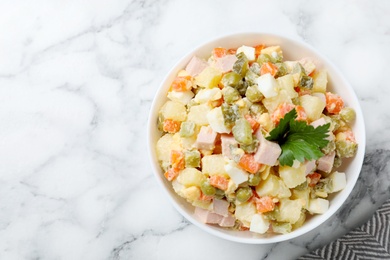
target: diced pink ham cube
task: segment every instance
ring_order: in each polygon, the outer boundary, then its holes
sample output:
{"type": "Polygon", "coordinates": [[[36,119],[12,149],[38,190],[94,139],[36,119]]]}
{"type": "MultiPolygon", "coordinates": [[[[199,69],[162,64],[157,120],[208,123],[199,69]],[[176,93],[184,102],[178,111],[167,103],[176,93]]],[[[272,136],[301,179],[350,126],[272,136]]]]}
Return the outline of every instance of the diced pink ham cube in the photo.
{"type": "Polygon", "coordinates": [[[326,120],[324,118],[320,118],[314,121],[309,125],[311,125],[315,128],[322,125],[326,124],[326,120]]]}
{"type": "Polygon", "coordinates": [[[227,55],[217,59],[216,58],[215,67],[218,69],[222,72],[225,73],[231,71],[233,68],[234,63],[237,61],[237,57],[234,55],[227,55]]]}
{"type": "Polygon", "coordinates": [[[195,215],[203,222],[209,224],[219,224],[224,217],[218,214],[210,212],[209,210],[204,209],[197,207],[195,207],[195,215]]]}
{"type": "Polygon", "coordinates": [[[194,77],[201,73],[205,68],[209,66],[207,62],[204,60],[195,56],[194,56],[187,65],[185,69],[188,73],[190,75],[193,77],[194,77]]]}
{"type": "MultiPolygon", "coordinates": [[[[323,125],[327,123],[325,119],[324,118],[320,118],[314,121],[309,125],[311,125],[315,128],[319,126],[323,125]]],[[[333,133],[332,135],[331,131],[328,132],[329,135],[326,139],[330,141],[334,140],[333,139],[333,133]]]]}
{"type": "Polygon", "coordinates": [[[219,223],[220,226],[223,227],[233,227],[235,224],[235,220],[236,220],[234,216],[230,213],[229,214],[227,217],[223,217],[219,223]]]}
{"type": "Polygon", "coordinates": [[[217,134],[211,127],[207,126],[202,126],[199,133],[197,137],[196,143],[196,147],[199,149],[204,150],[212,150],[214,149],[217,136],[217,134]]]}
{"type": "Polygon", "coordinates": [[[324,156],[317,160],[317,169],[327,173],[329,174],[333,167],[335,155],[335,151],[332,152],[324,156]]]}
{"type": "Polygon", "coordinates": [[[311,173],[315,170],[316,166],[316,160],[311,160],[309,161],[305,161],[304,166],[305,164],[306,168],[305,175],[307,175],[311,173]]]}
{"type": "Polygon", "coordinates": [[[223,156],[232,160],[233,160],[233,156],[231,153],[231,146],[238,146],[238,142],[235,139],[233,135],[229,135],[223,134],[221,136],[221,140],[222,154],[223,156]]]}
{"type": "Polygon", "coordinates": [[[227,217],[229,212],[228,213],[229,202],[228,202],[225,200],[214,199],[213,202],[213,212],[217,214],[221,215],[225,217],[227,217]]]}
{"type": "Polygon", "coordinates": [[[262,134],[260,128],[256,133],[256,137],[258,138],[259,142],[259,146],[254,156],[255,161],[259,163],[272,166],[276,165],[278,159],[282,151],[280,146],[276,143],[266,140],[262,134]]]}

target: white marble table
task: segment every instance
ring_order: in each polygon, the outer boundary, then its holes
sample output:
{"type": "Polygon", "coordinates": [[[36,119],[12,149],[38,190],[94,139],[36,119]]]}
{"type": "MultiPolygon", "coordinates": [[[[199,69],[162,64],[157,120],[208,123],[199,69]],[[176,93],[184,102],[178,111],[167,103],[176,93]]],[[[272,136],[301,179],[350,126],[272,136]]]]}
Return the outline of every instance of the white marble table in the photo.
{"type": "Polygon", "coordinates": [[[390,55],[390,1],[380,1],[189,1],[175,0],[157,1],[87,0],[61,1],[19,1],[5,0],[0,2],[0,251],[0,259],[239,259],[293,259],[319,246],[324,245],[367,220],[389,195],[390,178],[388,163],[390,156],[390,101],[389,81],[390,55]],[[307,42],[325,55],[338,66],[355,89],[363,108],[367,127],[367,155],[361,176],[347,204],[328,222],[305,236],[275,245],[248,245],[229,242],[209,235],[186,221],[170,204],[153,177],[146,150],[146,120],[153,96],[160,82],[173,64],[183,55],[210,37],[241,31],[253,31],[277,33],[307,42]]]}

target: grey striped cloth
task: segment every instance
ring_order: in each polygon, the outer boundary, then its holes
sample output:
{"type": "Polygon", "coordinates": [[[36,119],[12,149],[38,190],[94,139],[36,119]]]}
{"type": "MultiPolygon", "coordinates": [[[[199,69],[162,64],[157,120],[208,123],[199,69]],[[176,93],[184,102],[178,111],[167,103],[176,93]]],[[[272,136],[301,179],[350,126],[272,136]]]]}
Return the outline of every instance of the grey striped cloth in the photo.
{"type": "Polygon", "coordinates": [[[390,198],[376,211],[370,220],[363,225],[351,231],[342,237],[321,248],[314,250],[314,251],[299,258],[299,260],[331,260],[344,259],[348,260],[363,259],[371,260],[379,259],[383,260],[385,259],[390,260],[390,198]]]}

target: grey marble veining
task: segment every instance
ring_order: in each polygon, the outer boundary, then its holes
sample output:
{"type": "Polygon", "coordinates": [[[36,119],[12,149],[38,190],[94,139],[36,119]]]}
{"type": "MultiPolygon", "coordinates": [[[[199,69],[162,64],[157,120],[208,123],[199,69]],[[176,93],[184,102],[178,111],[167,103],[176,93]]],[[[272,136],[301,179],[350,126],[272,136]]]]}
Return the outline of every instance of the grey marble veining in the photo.
{"type": "Polygon", "coordinates": [[[5,1],[0,3],[0,259],[240,259],[244,254],[246,259],[293,259],[338,237],[365,221],[390,195],[389,161],[390,157],[390,134],[388,70],[390,66],[390,2],[381,0],[309,1],[257,1],[253,0],[235,1],[144,0],[52,1],[5,1]],[[223,240],[209,235],[190,224],[173,208],[156,183],[146,153],[146,125],[149,109],[155,92],[164,76],[179,58],[204,41],[225,34],[248,31],[271,32],[307,42],[326,56],[339,68],[354,88],[362,105],[367,129],[367,152],[360,178],[347,203],[325,224],[305,236],[274,245],[246,245],[223,240]]]}

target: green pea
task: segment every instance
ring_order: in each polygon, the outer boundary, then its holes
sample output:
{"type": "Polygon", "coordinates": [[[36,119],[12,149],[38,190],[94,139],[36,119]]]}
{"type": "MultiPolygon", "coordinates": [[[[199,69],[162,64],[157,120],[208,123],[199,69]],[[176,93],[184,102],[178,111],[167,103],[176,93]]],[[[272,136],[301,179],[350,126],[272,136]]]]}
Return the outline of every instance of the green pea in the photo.
{"type": "Polygon", "coordinates": [[[299,86],[300,87],[302,87],[308,89],[312,89],[313,87],[314,82],[312,77],[306,75],[302,75],[300,79],[299,86]]]}
{"type": "Polygon", "coordinates": [[[250,186],[256,186],[260,183],[261,179],[260,174],[258,173],[254,174],[250,174],[249,176],[248,183],[250,186]]]}
{"type": "Polygon", "coordinates": [[[217,188],[213,187],[207,180],[202,182],[200,187],[202,192],[206,195],[209,196],[215,195],[216,193],[216,189],[217,188]]]}
{"type": "Polygon", "coordinates": [[[238,85],[238,84],[242,78],[239,74],[233,71],[234,72],[230,72],[224,75],[221,80],[222,85],[226,87],[226,86],[230,86],[234,87],[238,85]]]}
{"type": "Polygon", "coordinates": [[[220,199],[224,198],[225,196],[225,192],[223,190],[216,188],[215,187],[215,191],[216,191],[214,195],[215,198],[220,199]]]}
{"type": "Polygon", "coordinates": [[[243,145],[245,144],[240,145],[240,148],[244,150],[247,153],[252,153],[256,152],[257,148],[258,148],[259,142],[257,138],[253,134],[252,139],[252,143],[248,145],[243,145]]]}
{"type": "Polygon", "coordinates": [[[236,193],[236,199],[240,202],[246,202],[252,195],[252,189],[249,187],[241,187],[240,189],[239,187],[236,193]]]}
{"type": "Polygon", "coordinates": [[[259,76],[254,72],[252,70],[248,70],[245,76],[245,82],[246,80],[249,84],[254,85],[252,84],[257,84],[256,81],[259,76]]]}
{"type": "Polygon", "coordinates": [[[185,158],[185,165],[186,167],[190,167],[195,168],[200,166],[200,162],[201,158],[200,152],[197,150],[188,150],[184,152],[185,158]]]}

